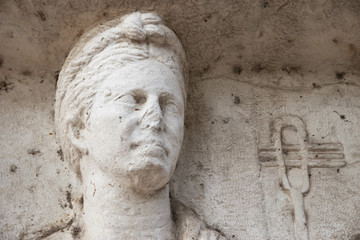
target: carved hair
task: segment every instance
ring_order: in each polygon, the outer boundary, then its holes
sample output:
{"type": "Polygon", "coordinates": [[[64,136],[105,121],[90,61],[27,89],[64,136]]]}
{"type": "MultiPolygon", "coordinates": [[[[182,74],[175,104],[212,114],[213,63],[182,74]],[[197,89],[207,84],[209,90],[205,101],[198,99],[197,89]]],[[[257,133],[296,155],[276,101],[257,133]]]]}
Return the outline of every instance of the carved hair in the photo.
{"type": "Polygon", "coordinates": [[[151,58],[167,66],[176,75],[182,90],[184,99],[186,99],[187,74],[185,53],[180,42],[173,31],[165,26],[158,15],[151,13],[145,13],[135,12],[118,19],[111,21],[97,27],[82,37],[78,43],[72,50],[67,58],[59,75],[57,86],[55,109],[55,119],[56,133],[64,155],[64,159],[68,161],[75,172],[80,174],[79,161],[81,157],[80,151],[71,142],[68,137],[69,124],[77,125],[74,131],[80,131],[90,116],[92,104],[98,88],[103,81],[113,70],[118,69],[129,63],[151,58]]]}

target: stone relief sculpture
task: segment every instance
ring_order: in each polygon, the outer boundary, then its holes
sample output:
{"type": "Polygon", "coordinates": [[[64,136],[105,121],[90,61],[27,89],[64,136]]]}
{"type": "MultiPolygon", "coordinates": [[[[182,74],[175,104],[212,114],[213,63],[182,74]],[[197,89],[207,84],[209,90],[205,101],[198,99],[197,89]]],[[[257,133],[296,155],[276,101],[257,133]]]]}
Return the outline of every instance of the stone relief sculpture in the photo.
{"type": "Polygon", "coordinates": [[[186,84],[187,80],[186,57],[180,42],[172,30],[166,27],[156,14],[135,12],[113,21],[101,25],[84,36],[70,53],[60,73],[57,88],[55,110],[56,133],[63,151],[64,157],[78,176],[82,185],[83,197],[83,208],[78,210],[76,220],[72,223],[79,231],[72,237],[85,239],[225,239],[218,232],[211,230],[191,211],[178,202],[170,200],[168,183],[174,171],[182,143],[184,128],[184,113],[186,98],[186,84]]]}
{"type": "Polygon", "coordinates": [[[341,143],[310,143],[305,123],[299,117],[292,115],[286,115],[272,120],[271,127],[273,146],[259,150],[259,155],[260,163],[265,167],[277,167],[279,174],[282,189],[289,195],[293,207],[294,217],[295,240],[305,240],[309,239],[304,202],[304,196],[309,192],[310,188],[309,168],[344,167],[346,163],[343,152],[343,147],[341,143]],[[282,131],[287,128],[291,128],[296,132],[297,144],[287,144],[284,140],[282,131]],[[291,182],[287,172],[292,168],[300,168],[301,173],[297,183],[291,182]]]}

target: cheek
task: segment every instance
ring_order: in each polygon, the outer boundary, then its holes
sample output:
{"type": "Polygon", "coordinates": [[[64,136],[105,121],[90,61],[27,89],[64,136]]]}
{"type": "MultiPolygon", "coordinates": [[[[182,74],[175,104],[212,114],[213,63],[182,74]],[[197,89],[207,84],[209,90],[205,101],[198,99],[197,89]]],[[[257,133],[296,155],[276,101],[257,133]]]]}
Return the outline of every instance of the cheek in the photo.
{"type": "MultiPolygon", "coordinates": [[[[91,116],[91,121],[92,127],[95,131],[97,129],[108,130],[114,133],[114,134],[127,129],[136,123],[137,114],[134,110],[127,107],[123,107],[113,104],[113,105],[102,107],[91,116]]],[[[126,135],[126,132],[123,133],[126,135]]]]}
{"type": "Polygon", "coordinates": [[[91,134],[89,134],[87,141],[90,141],[91,146],[95,149],[106,152],[112,152],[115,154],[125,150],[130,139],[129,138],[134,128],[136,121],[132,116],[127,113],[120,112],[115,109],[105,109],[100,111],[95,112],[91,115],[89,123],[89,129],[91,134]]]}
{"type": "Polygon", "coordinates": [[[166,135],[170,138],[169,140],[171,141],[172,145],[177,145],[181,144],[183,137],[184,128],[184,124],[183,117],[175,116],[170,117],[166,119],[166,135]]]}

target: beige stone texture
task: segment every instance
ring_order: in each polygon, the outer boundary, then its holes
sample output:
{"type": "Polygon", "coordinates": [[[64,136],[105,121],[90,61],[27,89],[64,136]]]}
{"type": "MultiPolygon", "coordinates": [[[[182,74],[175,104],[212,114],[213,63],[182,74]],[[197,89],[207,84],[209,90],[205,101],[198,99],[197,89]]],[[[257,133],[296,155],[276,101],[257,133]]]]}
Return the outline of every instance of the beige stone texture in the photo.
{"type": "MultiPolygon", "coordinates": [[[[0,0],[0,159],[0,239],[57,239],[62,230],[67,232],[69,239],[75,238],[81,229],[73,228],[74,207],[81,199],[80,184],[63,157],[56,139],[54,120],[54,107],[57,78],[67,55],[85,32],[105,22],[134,11],[157,12],[180,39],[187,55],[190,73],[183,145],[175,174],[170,183],[171,197],[181,202],[211,229],[217,230],[229,239],[295,239],[294,216],[294,204],[290,195],[283,188],[277,167],[266,167],[261,162],[261,151],[273,145],[271,124],[274,119],[286,115],[296,116],[304,121],[310,144],[341,144],[337,151],[343,155],[344,167],[309,167],[310,188],[308,192],[303,194],[308,239],[360,240],[360,13],[360,2],[355,0],[341,1],[334,0],[304,1],[267,0],[221,1],[158,1],[136,0],[122,1],[104,0],[50,1],[0,0]]],[[[293,127],[283,132],[284,144],[296,141],[293,127]]],[[[288,171],[290,180],[295,186],[301,178],[297,167],[288,171]]]]}

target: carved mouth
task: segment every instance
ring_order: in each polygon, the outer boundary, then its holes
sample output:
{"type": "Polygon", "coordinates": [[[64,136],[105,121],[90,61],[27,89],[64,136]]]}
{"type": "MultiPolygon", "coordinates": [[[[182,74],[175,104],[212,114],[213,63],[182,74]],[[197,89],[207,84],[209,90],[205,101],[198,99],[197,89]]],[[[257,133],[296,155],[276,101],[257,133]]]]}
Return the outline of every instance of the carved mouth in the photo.
{"type": "Polygon", "coordinates": [[[145,145],[144,148],[144,154],[145,156],[158,157],[162,157],[167,155],[167,153],[163,147],[158,145],[145,145]]]}
{"type": "Polygon", "coordinates": [[[137,143],[133,143],[130,145],[130,149],[133,150],[137,149],[141,146],[143,146],[143,154],[144,156],[157,157],[162,157],[165,155],[167,158],[169,155],[169,151],[163,144],[156,142],[147,143],[135,142],[137,143]]]}

